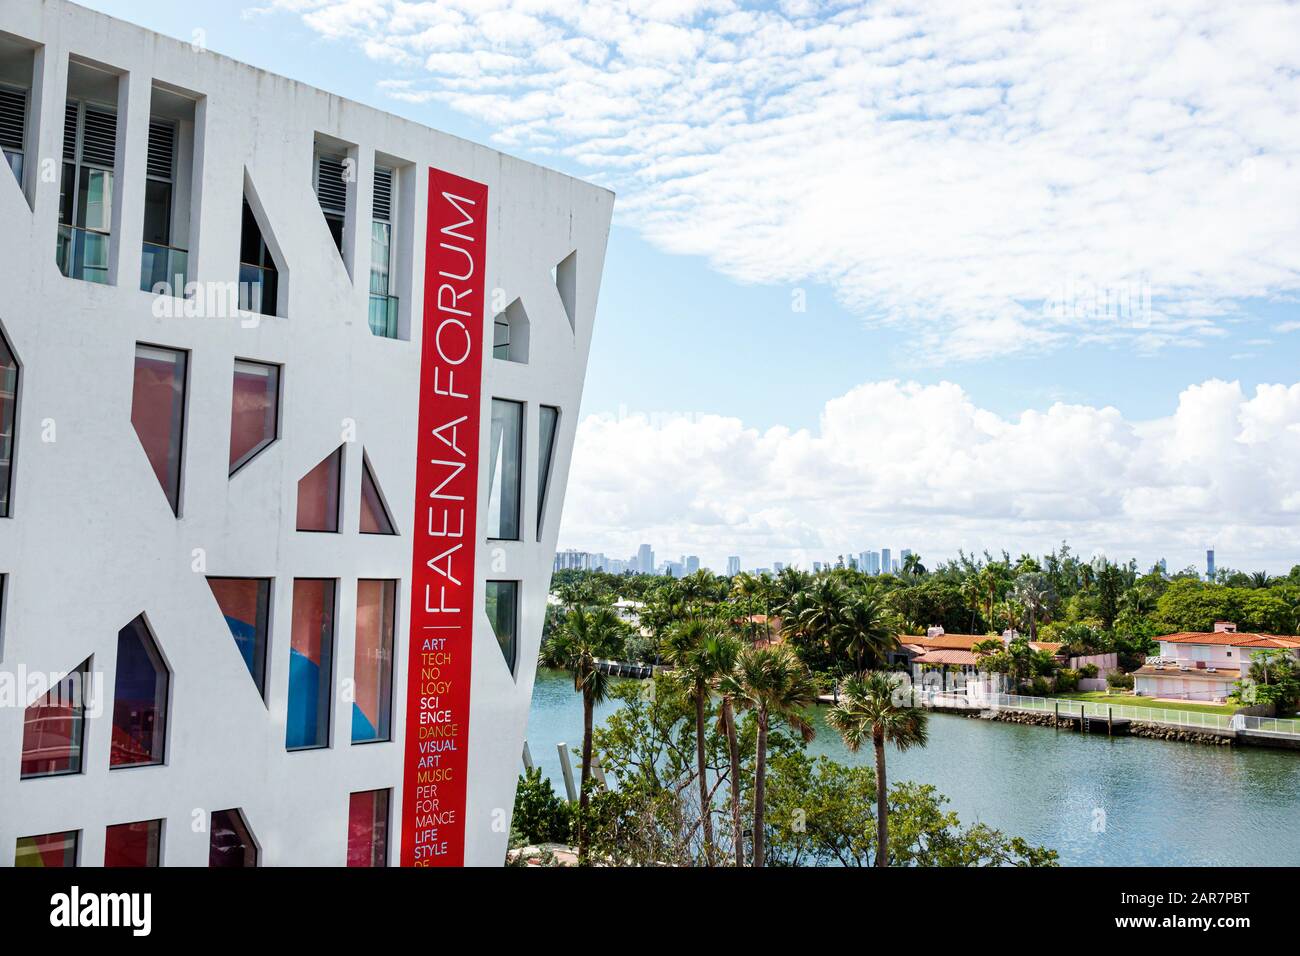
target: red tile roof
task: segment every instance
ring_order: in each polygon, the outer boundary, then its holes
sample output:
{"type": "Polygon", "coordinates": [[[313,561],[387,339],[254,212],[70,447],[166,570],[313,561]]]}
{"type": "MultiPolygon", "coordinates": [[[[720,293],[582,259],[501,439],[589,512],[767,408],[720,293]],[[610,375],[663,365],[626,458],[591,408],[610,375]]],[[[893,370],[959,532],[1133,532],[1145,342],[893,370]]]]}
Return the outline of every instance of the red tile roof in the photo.
{"type": "Polygon", "coordinates": [[[1243,632],[1180,632],[1173,634],[1159,636],[1155,639],[1161,642],[1224,646],[1291,648],[1300,648],[1300,636],[1272,635],[1243,632]]]}
{"type": "Polygon", "coordinates": [[[914,659],[914,663],[927,664],[950,665],[976,665],[978,661],[977,655],[968,650],[944,648],[934,648],[927,651],[914,659]]]}

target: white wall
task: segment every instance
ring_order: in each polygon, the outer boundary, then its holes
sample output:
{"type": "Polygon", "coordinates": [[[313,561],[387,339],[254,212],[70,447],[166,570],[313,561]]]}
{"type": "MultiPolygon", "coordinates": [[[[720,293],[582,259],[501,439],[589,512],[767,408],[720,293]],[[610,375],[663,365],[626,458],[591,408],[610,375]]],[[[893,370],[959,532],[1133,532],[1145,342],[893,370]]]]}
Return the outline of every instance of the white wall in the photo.
{"type": "MultiPolygon", "coordinates": [[[[490,192],[487,287],[522,299],[532,325],[528,366],[485,359],[481,442],[486,450],[492,396],[527,401],[523,542],[480,544],[469,741],[467,863],[498,865],[508,836],[493,826],[495,809],[511,809],[613,200],[608,191],[56,0],[0,0],[0,29],[44,44],[39,136],[41,157],[59,157],[68,54],[92,58],[123,72],[127,108],[118,125],[127,161],[118,168],[117,285],[106,288],[62,277],[54,261],[59,182],[38,182],[33,213],[12,176],[0,174],[0,322],[22,365],[12,518],[0,520],[0,571],[8,575],[0,667],[65,672],[90,656],[112,689],[117,630],[144,611],[172,672],[166,766],[108,771],[110,716],[88,725],[82,774],[19,782],[23,710],[0,707],[0,864],[10,865],[17,837],[80,828],[82,863],[102,862],[105,825],[164,817],[164,864],[207,865],[207,835],[190,827],[214,809],[242,807],[267,864],[343,864],[349,792],[392,787],[394,835],[401,796],[420,322],[408,342],[374,338],[366,325],[371,179],[375,151],[416,163],[413,235],[423,237],[429,165],[488,184],[490,192]],[[199,220],[191,253],[191,279],[232,282],[237,276],[241,196],[246,168],[286,260],[287,318],[156,318],[154,297],[138,290],[148,103],[153,79],[198,94],[195,173],[199,220]],[[392,742],[349,746],[350,705],[336,700],[331,748],[291,754],[284,751],[292,579],[312,576],[339,578],[335,686],[352,673],[356,578],[400,579],[392,742]],[[138,341],[191,350],[181,518],[173,516],[130,425],[134,344],[138,341]],[[232,363],[236,357],[284,364],[281,438],[235,476],[227,478],[232,363]],[[191,569],[195,548],[204,550],[207,575],[275,577],[266,703],[256,692],[202,574],[191,569]],[[360,146],[353,282],[334,249],[311,187],[311,147],[316,131],[360,146]],[[296,481],[335,448],[345,421],[356,422],[357,441],[346,448],[341,535],[294,531],[296,481]],[[522,579],[520,674],[510,677],[483,612],[483,579],[522,579]],[[543,540],[536,541],[537,403],[563,408],[543,540]],[[400,537],[357,534],[362,448],[394,513],[400,537]],[[570,328],[549,270],[576,248],[578,255],[577,329],[570,328]],[[42,441],[43,422],[54,425],[57,441],[42,441]]],[[[423,251],[417,248],[400,294],[416,317],[422,314],[423,251]]],[[[487,473],[482,469],[479,503],[487,501],[487,473]]]]}

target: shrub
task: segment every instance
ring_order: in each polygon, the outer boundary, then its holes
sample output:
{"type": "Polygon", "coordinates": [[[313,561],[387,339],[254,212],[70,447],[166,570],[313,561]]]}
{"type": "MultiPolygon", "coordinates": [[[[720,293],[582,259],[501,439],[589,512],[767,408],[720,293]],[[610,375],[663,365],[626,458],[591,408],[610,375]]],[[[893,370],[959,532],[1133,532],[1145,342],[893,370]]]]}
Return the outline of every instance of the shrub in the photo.
{"type": "Polygon", "coordinates": [[[1049,686],[1047,680],[1041,676],[1035,676],[1029,684],[1029,688],[1031,696],[1046,696],[1049,691],[1049,686]]]}
{"type": "Polygon", "coordinates": [[[1069,668],[1063,668],[1056,673],[1055,682],[1055,691],[1065,693],[1077,691],[1080,677],[1080,671],[1069,668]]]}
{"type": "Polygon", "coordinates": [[[1094,663],[1087,663],[1078,669],[1079,676],[1088,679],[1093,679],[1097,678],[1099,671],[1098,665],[1094,663]]]}
{"type": "Polygon", "coordinates": [[[1107,678],[1107,683],[1111,688],[1124,689],[1132,689],[1134,686],[1134,679],[1132,674],[1128,674],[1117,671],[1112,671],[1107,678]]]}
{"type": "Polygon", "coordinates": [[[512,824],[513,836],[512,843],[521,844],[554,842],[567,843],[571,837],[573,809],[569,803],[556,795],[549,780],[542,777],[540,768],[535,767],[519,777],[512,824]]]}

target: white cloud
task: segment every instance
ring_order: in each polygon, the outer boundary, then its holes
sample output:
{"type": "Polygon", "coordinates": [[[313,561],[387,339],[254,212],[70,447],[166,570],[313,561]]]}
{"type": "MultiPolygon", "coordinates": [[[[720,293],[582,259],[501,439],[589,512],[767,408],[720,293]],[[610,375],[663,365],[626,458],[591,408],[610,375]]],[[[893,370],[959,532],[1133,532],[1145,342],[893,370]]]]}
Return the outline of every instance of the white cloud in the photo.
{"type": "Polygon", "coordinates": [[[1298,560],[1294,549],[1300,525],[1296,475],[1300,454],[1300,385],[1261,385],[1249,396],[1237,382],[1210,380],[1184,389],[1173,414],[1156,420],[1129,421],[1117,409],[1060,403],[1007,418],[981,408],[956,384],[923,385],[893,381],[866,383],[825,404],[817,430],[753,429],[734,418],[710,415],[669,417],[593,415],[579,425],[560,544],[625,557],[647,540],[663,555],[698,554],[715,568],[725,567],[725,555],[739,552],[749,565],[818,560],[882,546],[909,547],[933,558],[954,556],[958,549],[1045,550],[1067,538],[1079,549],[1153,561],[1164,556],[1177,568],[1216,545],[1224,565],[1286,569],[1298,560]]]}
{"type": "Polygon", "coordinates": [[[619,215],[667,251],[703,255],[717,268],[744,281],[828,284],[867,321],[911,326],[916,351],[929,360],[970,359],[1098,341],[1151,351],[1204,341],[1241,298],[1289,293],[1300,286],[1300,49],[1300,7],[1277,0],[1228,7],[1217,0],[1151,3],[994,0],[976,5],[895,1],[868,5],[792,0],[758,6],[735,0],[456,0],[439,4],[398,0],[272,0],[329,38],[349,38],[376,60],[427,64],[428,73],[405,72],[418,85],[393,92],[407,102],[428,95],[497,128],[500,144],[550,157],[558,150],[588,175],[619,190],[619,215]],[[1043,302],[1066,286],[1137,297],[1151,308],[1118,316],[1079,307],[1044,315],[1043,302]]]}

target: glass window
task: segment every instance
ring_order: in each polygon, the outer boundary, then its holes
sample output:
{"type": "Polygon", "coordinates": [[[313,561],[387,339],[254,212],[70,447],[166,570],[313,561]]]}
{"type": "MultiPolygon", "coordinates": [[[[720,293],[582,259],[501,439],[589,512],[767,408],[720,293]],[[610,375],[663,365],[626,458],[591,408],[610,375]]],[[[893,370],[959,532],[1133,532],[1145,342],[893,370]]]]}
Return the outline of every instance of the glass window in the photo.
{"type": "Polygon", "coordinates": [[[347,867],[387,867],[390,790],[375,790],[350,794],[347,867]]]}
{"type": "Polygon", "coordinates": [[[0,517],[8,517],[10,513],[10,495],[15,439],[16,401],[18,392],[19,368],[15,357],[4,336],[0,333],[0,517]]]}
{"type": "Polygon", "coordinates": [[[17,840],[15,867],[76,867],[79,831],[68,831],[59,833],[22,837],[17,840]]]}
{"type": "Polygon", "coordinates": [[[245,197],[242,214],[239,282],[239,309],[272,316],[277,315],[278,297],[278,271],[273,257],[252,208],[245,197]]]}
{"type": "Polygon", "coordinates": [[[391,535],[396,533],[390,517],[380,494],[368,461],[363,459],[363,466],[360,523],[360,532],[368,534],[386,534],[391,535]]]}
{"type": "Polygon", "coordinates": [[[142,868],[159,866],[163,821],[159,819],[107,826],[106,833],[104,867],[127,867],[142,868]]]}
{"type": "Polygon", "coordinates": [[[286,743],[287,750],[328,747],[332,690],[332,662],[336,583],[333,579],[295,579],[294,584],[286,743]]]}
{"type": "Polygon", "coordinates": [[[489,539],[519,540],[523,407],[523,403],[493,398],[492,406],[490,460],[490,476],[487,535],[489,539]]]}
{"type": "Polygon", "coordinates": [[[391,255],[391,223],[376,221],[372,223],[370,292],[375,295],[387,296],[390,292],[391,255]]]}
{"type": "Polygon", "coordinates": [[[169,674],[144,619],[141,615],[121,629],[118,636],[110,767],[162,764],[166,725],[169,674]]]}
{"type": "Polygon", "coordinates": [[[258,862],[258,849],[248,826],[238,808],[211,812],[209,867],[256,867],[258,862]]]}
{"type": "Polygon", "coordinates": [[[80,773],[82,761],[86,696],[90,689],[90,658],[77,669],[68,674],[40,699],[25,709],[23,743],[20,774],[24,778],[80,773]]]}
{"type": "Polygon", "coordinates": [[[145,213],[143,242],[166,246],[171,245],[172,184],[149,177],[145,184],[145,213]]]}
{"type": "Polygon", "coordinates": [[[187,363],[186,352],[141,344],[137,344],[136,351],[131,421],[146,455],[174,513],[179,515],[179,504],[187,363]]]}
{"type": "Polygon", "coordinates": [[[557,407],[542,405],[539,410],[538,483],[537,506],[537,537],[541,539],[547,491],[549,482],[560,412],[557,407]]]}
{"type": "Polygon", "coordinates": [[[356,631],[354,668],[355,698],[352,717],[352,743],[391,740],[391,715],[393,646],[395,624],[396,580],[359,580],[357,586],[356,631]]]}
{"type": "Polygon", "coordinates": [[[208,578],[208,582],[238,649],[259,692],[266,699],[266,658],[269,630],[270,579],[208,578]]]}
{"type": "Polygon", "coordinates": [[[280,370],[278,366],[236,359],[234,364],[229,471],[231,475],[276,439],[278,434],[278,407],[280,370]]]}
{"type": "Polygon", "coordinates": [[[339,528],[339,499],[342,464],[342,445],[303,477],[298,484],[297,513],[297,531],[337,532],[339,528]]]}
{"type": "Polygon", "coordinates": [[[517,657],[518,581],[487,581],[486,586],[486,612],[510,672],[514,675],[517,657]]]}

